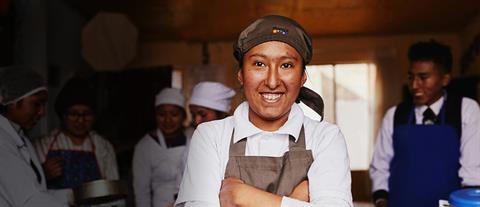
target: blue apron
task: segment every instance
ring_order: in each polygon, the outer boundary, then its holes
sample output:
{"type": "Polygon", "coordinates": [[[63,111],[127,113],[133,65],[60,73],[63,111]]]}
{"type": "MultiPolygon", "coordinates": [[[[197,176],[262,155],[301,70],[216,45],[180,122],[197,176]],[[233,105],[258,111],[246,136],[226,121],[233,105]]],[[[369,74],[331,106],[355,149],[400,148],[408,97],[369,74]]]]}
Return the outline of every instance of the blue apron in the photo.
{"type": "Polygon", "coordinates": [[[393,135],[393,144],[394,156],[391,162],[390,166],[389,189],[388,202],[389,207],[438,207],[438,200],[443,199],[448,200],[449,194],[455,190],[461,188],[461,180],[458,174],[460,167],[459,159],[460,157],[460,138],[456,131],[452,126],[445,124],[445,101],[440,111],[440,124],[436,125],[416,125],[414,122],[414,109],[410,111],[408,124],[395,126],[393,135]]]}
{"type": "Polygon", "coordinates": [[[62,175],[58,177],[51,180],[47,181],[47,187],[50,189],[56,189],[73,188],[78,186],[83,183],[91,181],[100,179],[102,178],[95,153],[95,146],[92,139],[91,141],[92,145],[92,151],[64,150],[50,150],[51,146],[55,143],[58,137],[58,133],[54,140],[50,146],[46,158],[47,159],[50,157],[63,157],[63,170],[62,175]]]}

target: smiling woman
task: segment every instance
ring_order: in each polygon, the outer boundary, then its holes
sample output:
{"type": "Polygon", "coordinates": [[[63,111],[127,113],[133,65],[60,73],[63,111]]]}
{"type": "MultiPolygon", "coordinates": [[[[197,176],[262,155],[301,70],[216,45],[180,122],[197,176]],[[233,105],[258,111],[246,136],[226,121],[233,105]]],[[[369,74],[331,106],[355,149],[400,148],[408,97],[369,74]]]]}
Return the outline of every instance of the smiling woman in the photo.
{"type": "Polygon", "coordinates": [[[135,197],[135,203],[137,207],[145,207],[158,206],[163,207],[171,205],[176,197],[183,169],[186,150],[193,131],[190,127],[186,128],[182,125],[186,118],[185,105],[185,99],[179,89],[171,88],[164,88],[155,97],[154,107],[155,111],[156,129],[148,132],[136,145],[132,163],[133,169],[133,185],[135,197]]]}
{"type": "Polygon", "coordinates": [[[268,131],[273,131],[279,128],[287,121],[290,108],[297,98],[301,87],[306,82],[306,77],[303,72],[303,65],[301,57],[294,48],[285,43],[277,41],[270,41],[258,45],[247,52],[244,57],[243,62],[243,68],[238,73],[238,80],[243,84],[245,95],[250,107],[249,114],[249,119],[255,126],[268,131]]]}
{"type": "Polygon", "coordinates": [[[303,86],[307,78],[304,71],[312,56],[311,39],[300,25],[293,20],[282,16],[265,16],[255,21],[240,34],[237,42],[234,46],[234,55],[240,66],[237,77],[244,90],[246,101],[238,106],[233,116],[220,120],[205,123],[199,126],[192,137],[187,163],[176,206],[220,206],[224,207],[239,206],[331,206],[342,207],[353,206],[350,189],[351,182],[348,157],[344,138],[338,127],[324,121],[315,121],[304,116],[303,112],[295,102],[301,101],[315,110],[319,115],[323,116],[323,101],[319,95],[303,86]]]}

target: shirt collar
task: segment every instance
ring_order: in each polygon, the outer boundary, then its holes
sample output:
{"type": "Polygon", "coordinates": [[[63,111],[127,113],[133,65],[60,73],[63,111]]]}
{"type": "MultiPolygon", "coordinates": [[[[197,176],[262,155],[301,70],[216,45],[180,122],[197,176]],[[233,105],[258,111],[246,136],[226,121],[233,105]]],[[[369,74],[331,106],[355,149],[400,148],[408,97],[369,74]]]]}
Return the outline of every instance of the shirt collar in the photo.
{"type": "Polygon", "coordinates": [[[418,106],[415,107],[415,113],[423,116],[423,112],[429,107],[431,108],[436,115],[438,115],[440,111],[444,101],[446,97],[446,94],[439,98],[439,99],[429,106],[426,105],[418,106]]]}
{"type": "Polygon", "coordinates": [[[25,140],[24,140],[26,136],[23,131],[21,127],[17,124],[13,122],[7,118],[2,115],[1,115],[5,122],[3,123],[7,123],[12,127],[10,128],[14,131],[8,130],[13,137],[13,139],[17,147],[22,147],[26,145],[25,140]]]}
{"type": "MultiPolygon", "coordinates": [[[[248,102],[245,101],[237,107],[234,113],[234,135],[233,139],[234,143],[235,143],[244,138],[252,136],[266,131],[264,131],[258,128],[249,121],[248,115],[249,111],[249,107],[248,102]]],[[[273,132],[268,132],[275,134],[283,134],[292,135],[297,142],[301,128],[303,124],[304,116],[303,112],[299,106],[294,103],[291,108],[287,121],[284,125],[277,130],[273,132]]]]}

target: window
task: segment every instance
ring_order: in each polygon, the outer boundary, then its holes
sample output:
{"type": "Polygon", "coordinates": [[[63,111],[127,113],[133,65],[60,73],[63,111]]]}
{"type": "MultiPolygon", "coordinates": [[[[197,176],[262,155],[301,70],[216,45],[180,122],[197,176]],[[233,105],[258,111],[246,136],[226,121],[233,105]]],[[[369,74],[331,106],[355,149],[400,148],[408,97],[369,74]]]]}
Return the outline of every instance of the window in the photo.
{"type": "MultiPolygon", "coordinates": [[[[376,68],[374,64],[364,63],[360,64],[349,64],[321,65],[307,66],[307,81],[305,86],[315,91],[323,97],[325,103],[324,116],[326,121],[337,124],[340,128],[345,137],[349,153],[352,170],[367,170],[369,166],[371,150],[373,152],[374,108],[374,88],[376,68]]],[[[305,105],[300,104],[306,115],[318,121],[321,117],[305,105]]]]}

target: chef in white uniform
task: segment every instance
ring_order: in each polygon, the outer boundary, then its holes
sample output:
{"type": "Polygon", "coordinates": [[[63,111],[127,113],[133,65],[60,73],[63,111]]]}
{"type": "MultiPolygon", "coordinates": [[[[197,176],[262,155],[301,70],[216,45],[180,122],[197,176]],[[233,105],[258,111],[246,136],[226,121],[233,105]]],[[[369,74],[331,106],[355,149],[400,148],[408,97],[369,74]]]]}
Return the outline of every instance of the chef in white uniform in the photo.
{"type": "Polygon", "coordinates": [[[155,100],[155,113],[157,128],[147,133],[139,142],[135,148],[133,160],[133,183],[136,207],[163,207],[172,205],[177,195],[180,181],[184,166],[184,162],[187,145],[193,133],[193,128],[184,128],[183,124],[186,118],[185,103],[185,98],[178,89],[170,88],[166,88],[156,95],[155,100]]]}
{"type": "Polygon", "coordinates": [[[36,155],[33,147],[24,130],[30,130],[45,113],[45,107],[48,97],[47,89],[41,76],[26,68],[13,67],[4,70],[0,75],[0,104],[1,102],[0,128],[0,206],[5,207],[15,207],[19,206],[34,207],[44,206],[53,207],[58,207],[67,206],[67,203],[62,203],[47,192],[45,176],[42,171],[41,165],[36,155]]]}

